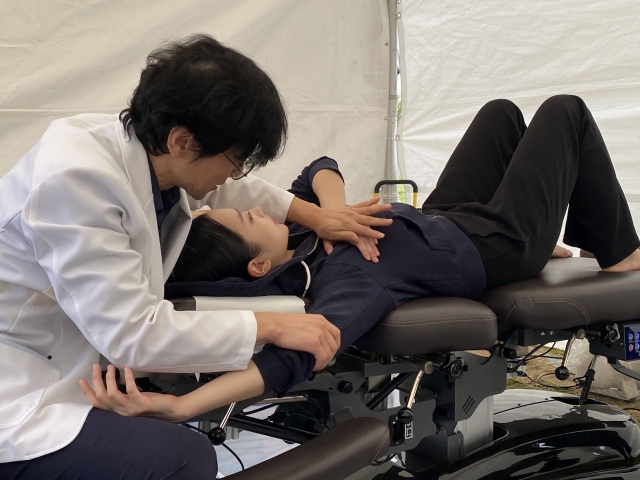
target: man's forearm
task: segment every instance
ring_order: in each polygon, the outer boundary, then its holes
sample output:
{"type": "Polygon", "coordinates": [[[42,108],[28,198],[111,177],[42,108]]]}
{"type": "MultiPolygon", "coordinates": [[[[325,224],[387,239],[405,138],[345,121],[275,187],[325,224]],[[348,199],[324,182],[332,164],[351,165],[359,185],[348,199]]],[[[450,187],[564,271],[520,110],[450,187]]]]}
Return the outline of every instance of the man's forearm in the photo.
{"type": "Polygon", "coordinates": [[[287,213],[287,220],[302,225],[316,231],[317,222],[320,209],[317,205],[307,202],[296,197],[294,197],[287,213]]]}
{"type": "Polygon", "coordinates": [[[262,345],[275,342],[273,341],[278,335],[274,320],[274,312],[254,312],[257,326],[256,341],[256,345],[262,345]]]}

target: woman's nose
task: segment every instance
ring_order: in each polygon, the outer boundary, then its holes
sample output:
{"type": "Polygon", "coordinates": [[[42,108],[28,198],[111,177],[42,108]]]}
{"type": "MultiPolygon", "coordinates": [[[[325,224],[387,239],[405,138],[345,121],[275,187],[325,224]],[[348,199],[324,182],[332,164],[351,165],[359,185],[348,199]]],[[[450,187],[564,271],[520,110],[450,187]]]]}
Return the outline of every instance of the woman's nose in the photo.
{"type": "Polygon", "coordinates": [[[257,216],[261,218],[264,218],[265,214],[263,212],[260,207],[256,207],[252,209],[252,213],[257,216]]]}

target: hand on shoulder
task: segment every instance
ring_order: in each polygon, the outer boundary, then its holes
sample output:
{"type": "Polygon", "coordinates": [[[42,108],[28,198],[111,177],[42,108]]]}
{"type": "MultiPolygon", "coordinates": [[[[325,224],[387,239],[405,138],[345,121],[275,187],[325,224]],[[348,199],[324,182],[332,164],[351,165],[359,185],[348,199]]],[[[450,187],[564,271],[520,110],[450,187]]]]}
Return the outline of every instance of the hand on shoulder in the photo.
{"type": "Polygon", "coordinates": [[[339,329],[326,320],[324,316],[316,314],[299,314],[268,312],[255,312],[258,329],[256,344],[270,343],[283,348],[311,353],[317,360],[313,371],[323,369],[333,358],[340,345],[340,333],[339,329]]]}

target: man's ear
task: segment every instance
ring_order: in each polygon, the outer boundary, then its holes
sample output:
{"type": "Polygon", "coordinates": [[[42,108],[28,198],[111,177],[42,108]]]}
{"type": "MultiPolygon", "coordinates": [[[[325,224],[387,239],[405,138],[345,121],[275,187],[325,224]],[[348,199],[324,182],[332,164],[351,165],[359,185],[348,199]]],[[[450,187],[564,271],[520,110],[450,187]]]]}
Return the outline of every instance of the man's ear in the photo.
{"type": "Polygon", "coordinates": [[[173,126],[167,137],[167,147],[171,155],[175,158],[182,158],[186,156],[191,157],[194,151],[197,151],[195,139],[192,133],[187,128],[180,126],[173,126]]]}
{"type": "Polygon", "coordinates": [[[258,256],[249,262],[247,266],[247,270],[250,276],[254,278],[260,278],[267,274],[271,269],[271,261],[268,259],[260,259],[258,256]]]}

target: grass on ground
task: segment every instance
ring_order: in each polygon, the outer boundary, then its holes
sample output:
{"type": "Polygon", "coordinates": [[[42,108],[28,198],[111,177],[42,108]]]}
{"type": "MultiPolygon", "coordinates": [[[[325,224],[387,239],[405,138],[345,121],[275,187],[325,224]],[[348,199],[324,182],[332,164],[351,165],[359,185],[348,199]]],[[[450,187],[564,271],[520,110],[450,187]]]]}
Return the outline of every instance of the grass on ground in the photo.
{"type": "MultiPolygon", "coordinates": [[[[573,381],[574,375],[565,381],[557,380],[554,374],[555,369],[559,365],[564,352],[557,349],[552,349],[547,355],[552,358],[540,357],[527,361],[525,369],[527,376],[522,376],[507,379],[507,389],[529,389],[559,392],[580,395],[581,391],[581,387],[576,387],[573,381]]],[[[589,398],[611,405],[623,410],[626,410],[640,423],[640,398],[627,401],[617,399],[607,396],[590,393],[589,398]]]]}

